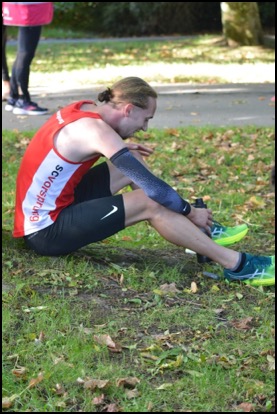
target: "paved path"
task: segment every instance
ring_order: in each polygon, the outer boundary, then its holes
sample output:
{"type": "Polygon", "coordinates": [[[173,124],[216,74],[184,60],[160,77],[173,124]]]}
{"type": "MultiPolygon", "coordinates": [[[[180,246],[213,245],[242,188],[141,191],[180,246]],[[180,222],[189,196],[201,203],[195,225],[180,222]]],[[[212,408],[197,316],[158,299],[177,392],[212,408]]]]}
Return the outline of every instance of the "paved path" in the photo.
{"type": "MultiPolygon", "coordinates": [[[[149,127],[159,128],[189,126],[231,126],[252,125],[273,127],[275,123],[275,103],[271,100],[275,93],[275,84],[271,83],[257,84],[243,84],[200,85],[190,86],[186,84],[162,85],[155,87],[159,95],[157,112],[153,120],[149,122],[149,127]]],[[[29,130],[39,128],[57,109],[74,101],[82,99],[96,99],[99,92],[104,88],[96,85],[90,89],[84,88],[73,89],[54,93],[48,93],[44,90],[35,89],[31,90],[32,99],[42,106],[49,108],[49,114],[42,116],[17,116],[4,110],[5,103],[2,103],[2,129],[10,129],[29,130]]]]}
{"type": "MultiPolygon", "coordinates": [[[[229,126],[252,125],[273,127],[275,123],[275,103],[271,100],[275,93],[275,64],[267,64],[257,63],[249,65],[226,65],[223,70],[220,65],[185,65],[184,67],[148,65],[144,68],[131,66],[127,67],[112,68],[112,76],[139,76],[143,78],[145,74],[143,70],[156,72],[161,74],[165,71],[169,71],[173,75],[175,70],[184,72],[188,74],[202,76],[210,73],[214,77],[223,75],[230,83],[217,85],[189,85],[185,84],[153,85],[159,94],[157,111],[149,126],[159,128],[188,126],[192,125],[229,126]],[[115,73],[117,69],[121,73],[115,73]],[[255,83],[256,79],[261,83],[255,83]]],[[[30,92],[33,100],[37,102],[42,106],[49,108],[49,114],[42,116],[17,116],[4,110],[5,103],[2,103],[2,129],[15,129],[24,130],[37,129],[54,113],[61,107],[77,100],[86,99],[96,99],[99,92],[103,90],[103,86],[91,85],[91,71],[77,71],[42,74],[32,73],[30,79],[30,92]]],[[[68,39],[68,42],[95,42],[118,41],[118,38],[98,39],[68,39]]],[[[104,79],[110,79],[109,68],[101,68],[99,76],[104,79]]],[[[41,39],[40,43],[65,43],[65,39],[41,39]]],[[[188,38],[188,36],[175,37],[170,36],[151,37],[152,40],[168,40],[172,38],[188,38]]],[[[266,36],[266,41],[271,48],[275,45],[275,36],[266,36]]],[[[145,41],[150,38],[137,38],[136,40],[145,41]]],[[[93,74],[94,80],[98,73],[95,69],[93,74]]],[[[121,38],[125,41],[132,40],[135,38],[121,38]]],[[[14,40],[7,43],[13,44],[14,40]]],[[[107,85],[111,85],[108,80],[107,85]]]]}

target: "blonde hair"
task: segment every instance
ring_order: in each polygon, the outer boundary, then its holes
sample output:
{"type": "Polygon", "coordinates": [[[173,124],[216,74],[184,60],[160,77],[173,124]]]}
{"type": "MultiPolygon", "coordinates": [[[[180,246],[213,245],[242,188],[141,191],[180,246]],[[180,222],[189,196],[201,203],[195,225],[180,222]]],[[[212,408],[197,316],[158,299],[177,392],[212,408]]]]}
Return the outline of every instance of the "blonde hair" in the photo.
{"type": "Polygon", "coordinates": [[[108,88],[104,91],[98,94],[98,100],[101,102],[110,102],[116,104],[124,102],[132,103],[134,105],[143,109],[146,109],[148,106],[148,98],[150,97],[157,98],[157,94],[155,90],[146,82],[142,79],[137,77],[128,77],[120,80],[114,84],[111,88],[108,88]]]}

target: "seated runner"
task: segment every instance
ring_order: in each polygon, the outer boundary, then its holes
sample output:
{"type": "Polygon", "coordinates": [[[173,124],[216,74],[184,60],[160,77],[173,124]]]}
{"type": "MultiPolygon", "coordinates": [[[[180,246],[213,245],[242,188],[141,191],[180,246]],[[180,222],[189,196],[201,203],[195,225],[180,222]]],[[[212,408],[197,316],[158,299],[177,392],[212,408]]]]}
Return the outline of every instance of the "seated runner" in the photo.
{"type": "Polygon", "coordinates": [[[224,277],[229,280],[240,281],[256,286],[275,284],[275,256],[254,256],[248,253],[235,251],[225,246],[240,240],[248,232],[245,224],[231,229],[214,222],[211,209],[195,208],[169,185],[151,172],[144,159],[152,154],[153,150],[140,143],[126,143],[125,140],[141,130],[146,131],[150,120],[154,117],[157,103],[157,92],[148,84],[138,77],[129,77],[121,80],[98,95],[98,102],[83,100],[67,106],[57,111],[37,132],[27,148],[22,160],[17,179],[14,237],[23,237],[30,248],[40,255],[66,255],[84,246],[107,238],[128,227],[145,220],[164,238],[174,244],[191,250],[208,257],[222,266],[224,277]],[[213,240],[199,229],[204,229],[209,233],[212,227],[213,240]],[[95,167],[95,163],[102,157],[106,157],[104,161],[95,167]],[[129,185],[133,191],[120,192],[129,185]]]}

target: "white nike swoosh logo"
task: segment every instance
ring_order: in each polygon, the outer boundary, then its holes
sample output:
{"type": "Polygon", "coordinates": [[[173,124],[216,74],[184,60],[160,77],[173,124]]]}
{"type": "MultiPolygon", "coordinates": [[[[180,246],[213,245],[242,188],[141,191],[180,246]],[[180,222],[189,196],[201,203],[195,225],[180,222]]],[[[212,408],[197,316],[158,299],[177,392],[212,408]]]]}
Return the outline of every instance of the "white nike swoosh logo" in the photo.
{"type": "Polygon", "coordinates": [[[117,207],[113,205],[112,207],[114,208],[108,213],[108,214],[101,218],[101,220],[102,220],[113,214],[117,211],[118,211],[118,207],[117,207]]]}

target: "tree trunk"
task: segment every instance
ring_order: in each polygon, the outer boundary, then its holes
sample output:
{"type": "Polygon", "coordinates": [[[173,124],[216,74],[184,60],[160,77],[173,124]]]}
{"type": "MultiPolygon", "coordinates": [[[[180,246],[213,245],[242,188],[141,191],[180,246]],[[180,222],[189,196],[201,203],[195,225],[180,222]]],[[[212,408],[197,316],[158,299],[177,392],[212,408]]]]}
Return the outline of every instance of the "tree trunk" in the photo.
{"type": "Polygon", "coordinates": [[[246,45],[251,46],[263,44],[263,36],[259,13],[257,2],[221,2],[221,10],[223,33],[229,46],[242,46],[246,45]]]}

